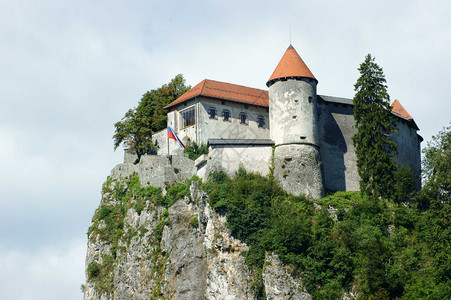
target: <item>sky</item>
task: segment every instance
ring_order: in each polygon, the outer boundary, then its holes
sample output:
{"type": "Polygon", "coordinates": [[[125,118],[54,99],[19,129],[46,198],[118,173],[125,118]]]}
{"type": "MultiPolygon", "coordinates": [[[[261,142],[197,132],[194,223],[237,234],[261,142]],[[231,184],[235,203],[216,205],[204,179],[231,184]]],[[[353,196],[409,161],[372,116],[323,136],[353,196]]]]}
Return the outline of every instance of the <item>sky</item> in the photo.
{"type": "Polygon", "coordinates": [[[80,285],[85,282],[84,267],[87,240],[86,233],[95,210],[99,206],[101,186],[113,167],[124,158],[121,149],[113,152],[114,123],[120,120],[128,109],[135,107],[143,94],[168,82],[177,74],[183,74],[188,84],[195,85],[205,78],[262,89],[288,46],[291,42],[319,82],[318,94],[351,98],[354,94],[353,86],[359,75],[357,68],[369,52],[384,71],[391,100],[397,99],[414,118],[424,139],[423,146],[451,120],[451,20],[451,4],[450,0],[312,1],[234,1],[195,1],[41,0],[0,0],[0,290],[2,299],[82,299],[80,285]]]}

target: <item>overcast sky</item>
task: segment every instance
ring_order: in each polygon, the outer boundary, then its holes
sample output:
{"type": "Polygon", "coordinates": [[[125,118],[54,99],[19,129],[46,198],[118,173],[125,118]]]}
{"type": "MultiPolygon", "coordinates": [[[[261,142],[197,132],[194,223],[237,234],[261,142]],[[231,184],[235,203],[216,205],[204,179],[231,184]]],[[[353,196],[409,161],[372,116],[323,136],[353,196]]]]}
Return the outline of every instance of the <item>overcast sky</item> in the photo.
{"type": "Polygon", "coordinates": [[[450,0],[398,1],[233,1],[100,1],[0,0],[0,294],[2,299],[81,299],[80,285],[84,282],[84,263],[86,247],[86,234],[92,216],[100,201],[101,186],[113,167],[122,161],[122,151],[113,152],[113,124],[122,118],[127,109],[134,107],[146,91],[160,86],[181,72],[189,84],[194,85],[205,78],[265,89],[265,84],[289,44],[289,22],[292,43],[318,80],[318,94],[353,98],[353,86],[359,75],[357,69],[367,53],[371,53],[384,70],[392,101],[397,98],[416,121],[426,142],[451,120],[450,74],[451,66],[451,4],[450,0]]]}

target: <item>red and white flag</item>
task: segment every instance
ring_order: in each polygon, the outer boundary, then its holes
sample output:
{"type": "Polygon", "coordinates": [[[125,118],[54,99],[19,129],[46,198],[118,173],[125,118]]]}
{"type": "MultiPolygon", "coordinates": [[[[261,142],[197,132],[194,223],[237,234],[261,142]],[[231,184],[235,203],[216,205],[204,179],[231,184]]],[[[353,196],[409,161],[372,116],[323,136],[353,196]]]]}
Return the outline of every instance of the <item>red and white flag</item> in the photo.
{"type": "Polygon", "coordinates": [[[173,139],[177,141],[179,145],[185,149],[186,149],[186,147],[175,133],[170,126],[169,128],[168,126],[168,137],[169,139],[173,139]]]}

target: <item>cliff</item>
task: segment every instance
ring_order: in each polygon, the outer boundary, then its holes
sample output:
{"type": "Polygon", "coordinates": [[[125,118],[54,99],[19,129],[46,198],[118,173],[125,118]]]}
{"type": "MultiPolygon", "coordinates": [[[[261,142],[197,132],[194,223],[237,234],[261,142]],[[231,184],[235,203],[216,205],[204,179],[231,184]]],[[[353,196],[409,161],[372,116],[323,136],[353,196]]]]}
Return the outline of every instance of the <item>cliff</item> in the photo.
{"type": "Polygon", "coordinates": [[[291,274],[275,254],[266,253],[265,262],[261,273],[255,268],[249,267],[242,254],[249,249],[248,245],[233,237],[226,223],[226,217],[213,210],[209,202],[208,195],[200,189],[197,181],[190,181],[167,190],[164,197],[161,189],[148,186],[142,188],[138,176],[131,176],[125,179],[121,177],[108,178],[103,187],[101,203],[94,216],[92,225],[88,232],[88,249],[86,259],[86,273],[87,279],[84,289],[84,299],[257,299],[265,295],[267,299],[311,299],[310,295],[306,292],[301,279],[291,274]]]}

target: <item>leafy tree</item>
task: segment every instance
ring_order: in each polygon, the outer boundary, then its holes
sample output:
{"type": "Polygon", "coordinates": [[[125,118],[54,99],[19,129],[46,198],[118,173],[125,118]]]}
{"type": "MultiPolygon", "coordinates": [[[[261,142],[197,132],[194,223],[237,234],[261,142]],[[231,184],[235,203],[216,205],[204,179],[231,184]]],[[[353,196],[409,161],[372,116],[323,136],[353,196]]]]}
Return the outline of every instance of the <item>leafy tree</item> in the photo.
{"type": "Polygon", "coordinates": [[[361,74],[354,87],[356,92],[353,100],[354,104],[354,116],[357,128],[357,132],[353,139],[354,144],[356,151],[358,170],[360,177],[360,188],[363,193],[373,197],[389,197],[393,188],[394,181],[393,176],[396,169],[396,165],[393,156],[396,151],[396,145],[390,140],[389,136],[395,132],[396,121],[390,110],[389,96],[387,92],[387,87],[382,68],[376,64],[372,56],[368,54],[363,62],[358,69],[361,74]]]}
{"type": "Polygon", "coordinates": [[[198,145],[196,142],[193,142],[188,145],[186,149],[184,149],[184,153],[188,154],[188,158],[192,160],[196,160],[199,157],[204,154],[208,154],[209,151],[207,145],[203,144],[198,145]]]}
{"type": "Polygon", "coordinates": [[[115,133],[113,136],[115,150],[122,144],[129,146],[131,150],[136,152],[139,161],[140,157],[151,150],[155,148],[152,139],[152,134],[157,131],[164,129],[167,125],[167,112],[163,107],[167,105],[190,89],[191,87],[185,85],[185,80],[180,73],[168,83],[157,89],[146,92],[141,99],[137,107],[129,110],[121,120],[114,124],[115,128],[115,133]]]}
{"type": "Polygon", "coordinates": [[[438,133],[438,135],[432,137],[432,140],[428,143],[426,148],[423,151],[424,155],[423,162],[423,172],[424,186],[423,191],[430,199],[434,199],[438,202],[444,202],[448,203],[451,199],[451,121],[450,125],[438,133]]]}

